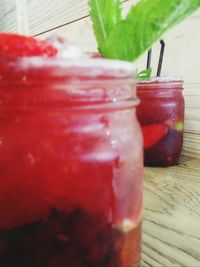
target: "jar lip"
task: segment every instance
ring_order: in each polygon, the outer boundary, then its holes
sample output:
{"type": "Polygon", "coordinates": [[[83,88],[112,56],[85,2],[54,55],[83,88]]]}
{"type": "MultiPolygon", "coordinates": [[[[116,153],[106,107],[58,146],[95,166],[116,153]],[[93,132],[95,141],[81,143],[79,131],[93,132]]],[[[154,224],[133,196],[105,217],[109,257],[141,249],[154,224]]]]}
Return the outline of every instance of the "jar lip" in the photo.
{"type": "Polygon", "coordinates": [[[25,57],[18,60],[17,64],[18,64],[17,68],[20,70],[29,70],[31,69],[38,70],[46,68],[52,70],[50,75],[53,77],[68,77],[72,76],[81,77],[85,77],[91,79],[97,80],[102,77],[106,79],[131,79],[138,80],[137,75],[137,71],[136,67],[133,63],[125,61],[120,60],[116,60],[97,58],[88,58],[66,59],[49,58],[39,57],[35,57],[27,58],[25,57]]]}
{"type": "Polygon", "coordinates": [[[137,82],[136,68],[134,64],[129,62],[104,59],[90,58],[92,59],[76,59],[64,60],[53,58],[43,58],[39,57],[25,58],[26,57],[15,60],[0,59],[0,63],[4,67],[3,63],[5,62],[5,73],[2,73],[2,79],[0,82],[0,88],[8,90],[2,90],[1,98],[4,98],[6,105],[14,103],[17,94],[21,94],[20,106],[22,101],[25,101],[26,105],[35,105],[36,101],[37,104],[52,103],[61,102],[70,106],[76,106],[80,104],[82,106],[93,104],[114,103],[118,105],[126,102],[132,104],[137,105],[137,101],[135,86],[137,82]],[[10,78],[12,74],[13,78],[11,80],[10,78]],[[10,94],[10,98],[6,97],[10,94]]]}
{"type": "Polygon", "coordinates": [[[159,83],[157,82],[162,83],[183,83],[183,78],[180,76],[162,76],[158,77],[152,77],[147,80],[140,81],[139,84],[146,84],[159,83]]]}
{"type": "Polygon", "coordinates": [[[172,91],[181,91],[184,89],[183,86],[184,82],[182,78],[180,77],[171,77],[163,76],[161,77],[153,77],[148,80],[144,81],[139,81],[141,82],[137,83],[137,88],[138,92],[144,92],[146,93],[156,91],[161,92],[161,91],[166,93],[172,91]]]}

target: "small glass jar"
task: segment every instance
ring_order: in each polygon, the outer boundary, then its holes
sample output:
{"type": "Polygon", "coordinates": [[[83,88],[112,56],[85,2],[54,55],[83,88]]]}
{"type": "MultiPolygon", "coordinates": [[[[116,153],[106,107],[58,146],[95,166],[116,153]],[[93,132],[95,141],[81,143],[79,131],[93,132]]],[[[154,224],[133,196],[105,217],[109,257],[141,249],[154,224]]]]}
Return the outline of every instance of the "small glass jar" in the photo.
{"type": "Polygon", "coordinates": [[[137,94],[141,101],[141,102],[137,109],[137,117],[142,127],[144,139],[144,153],[145,165],[150,166],[169,166],[177,163],[181,152],[183,143],[184,121],[184,108],[185,110],[184,99],[182,94],[183,88],[183,81],[180,79],[165,77],[153,78],[148,81],[140,82],[137,86],[137,94]]]}
{"type": "Polygon", "coordinates": [[[100,267],[125,267],[140,266],[141,223],[143,177],[143,144],[141,131],[136,116],[135,108],[138,103],[135,90],[134,66],[130,63],[98,59],[89,59],[65,61],[52,59],[33,58],[9,62],[0,58],[0,65],[2,76],[0,83],[0,212],[0,266],[7,267],[13,266],[44,267],[56,266],[71,267],[100,267]]]}

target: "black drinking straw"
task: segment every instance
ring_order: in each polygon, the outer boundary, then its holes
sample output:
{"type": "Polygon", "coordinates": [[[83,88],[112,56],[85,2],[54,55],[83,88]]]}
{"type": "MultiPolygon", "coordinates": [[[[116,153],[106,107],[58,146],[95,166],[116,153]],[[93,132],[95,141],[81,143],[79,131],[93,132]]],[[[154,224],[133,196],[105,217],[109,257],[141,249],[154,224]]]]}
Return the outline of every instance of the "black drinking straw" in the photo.
{"type": "Polygon", "coordinates": [[[160,77],[161,75],[162,66],[164,54],[165,48],[165,44],[164,40],[160,40],[161,48],[160,53],[158,66],[157,73],[157,77],[160,77]]]}
{"type": "Polygon", "coordinates": [[[148,52],[147,63],[147,69],[151,68],[151,62],[152,54],[152,50],[151,48],[148,52]]]}
{"type": "MultiPolygon", "coordinates": [[[[160,40],[161,47],[159,59],[157,73],[157,77],[160,77],[161,76],[161,72],[162,68],[163,60],[165,48],[165,44],[164,40],[160,40]]],[[[147,69],[151,68],[152,51],[152,48],[148,51],[147,62],[147,69]]]]}

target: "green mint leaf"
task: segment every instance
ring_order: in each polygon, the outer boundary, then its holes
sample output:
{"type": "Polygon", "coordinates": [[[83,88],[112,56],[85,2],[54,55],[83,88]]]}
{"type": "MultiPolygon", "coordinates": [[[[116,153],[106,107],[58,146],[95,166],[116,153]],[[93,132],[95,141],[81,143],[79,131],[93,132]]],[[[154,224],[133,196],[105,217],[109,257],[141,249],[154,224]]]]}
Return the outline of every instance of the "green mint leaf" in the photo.
{"type": "Polygon", "coordinates": [[[125,19],[120,19],[120,15],[116,21],[115,19],[115,24],[111,31],[109,31],[110,27],[106,27],[111,23],[108,21],[112,21],[114,16],[116,19],[118,9],[113,10],[112,17],[108,17],[109,12],[108,7],[105,3],[106,1],[114,3],[116,1],[106,0],[89,0],[90,2],[92,18],[97,39],[101,53],[106,57],[116,59],[132,61],[136,60],[139,56],[151,47],[153,43],[157,40],[169,29],[174,26],[192,13],[198,8],[200,7],[200,0],[140,0],[137,4],[132,6],[128,14],[125,19]],[[107,34],[103,41],[99,42],[99,28],[100,26],[98,21],[101,21],[101,25],[104,25],[107,34]],[[98,1],[98,8],[94,9],[94,3],[98,1]],[[97,19],[99,17],[104,19],[97,19]]]}
{"type": "Polygon", "coordinates": [[[176,130],[181,132],[184,131],[184,122],[178,122],[175,127],[175,131],[176,130]]]}
{"type": "Polygon", "coordinates": [[[140,72],[139,73],[138,75],[141,80],[148,80],[150,78],[152,71],[152,69],[150,68],[147,69],[140,72]]]}
{"type": "Polygon", "coordinates": [[[108,37],[111,33],[115,27],[117,23],[118,23],[122,20],[121,11],[121,0],[87,0],[89,1],[90,11],[90,15],[92,19],[93,23],[93,26],[97,41],[99,46],[99,50],[103,49],[104,50],[103,48],[105,44],[108,40],[108,37]]]}

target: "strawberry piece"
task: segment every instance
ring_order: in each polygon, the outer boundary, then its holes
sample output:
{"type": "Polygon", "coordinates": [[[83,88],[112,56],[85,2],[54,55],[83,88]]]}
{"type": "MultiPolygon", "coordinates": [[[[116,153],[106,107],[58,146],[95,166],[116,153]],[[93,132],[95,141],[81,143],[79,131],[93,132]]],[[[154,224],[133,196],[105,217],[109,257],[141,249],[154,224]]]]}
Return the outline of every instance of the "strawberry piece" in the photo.
{"type": "Polygon", "coordinates": [[[50,44],[46,41],[38,40],[32,37],[22,36],[23,35],[4,33],[0,33],[0,56],[2,56],[12,58],[26,57],[37,56],[41,56],[52,57],[56,55],[57,53],[57,49],[55,48],[50,44]]]}
{"type": "Polygon", "coordinates": [[[151,147],[161,140],[161,139],[167,135],[168,131],[168,127],[164,124],[153,124],[149,125],[142,127],[143,136],[144,140],[144,148],[147,149],[151,147]]]}

